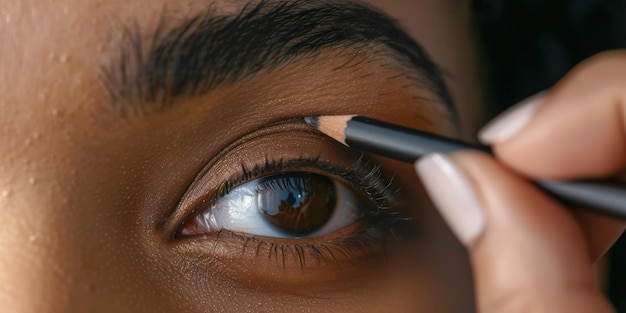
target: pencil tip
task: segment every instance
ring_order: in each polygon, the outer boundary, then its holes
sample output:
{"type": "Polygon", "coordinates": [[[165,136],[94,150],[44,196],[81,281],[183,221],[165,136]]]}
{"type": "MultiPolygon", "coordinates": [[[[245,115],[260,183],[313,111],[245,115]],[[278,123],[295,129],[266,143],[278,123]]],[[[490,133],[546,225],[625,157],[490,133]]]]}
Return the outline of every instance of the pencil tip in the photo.
{"type": "Polygon", "coordinates": [[[319,128],[319,117],[315,116],[306,116],[308,117],[304,117],[304,122],[317,129],[319,128]]]}

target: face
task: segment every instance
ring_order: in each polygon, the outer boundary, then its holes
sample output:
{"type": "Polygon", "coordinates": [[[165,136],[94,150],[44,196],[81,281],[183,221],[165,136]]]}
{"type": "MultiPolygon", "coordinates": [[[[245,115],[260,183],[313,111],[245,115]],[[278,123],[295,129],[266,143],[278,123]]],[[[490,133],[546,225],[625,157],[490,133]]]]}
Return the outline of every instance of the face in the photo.
{"type": "Polygon", "coordinates": [[[425,197],[411,165],[350,150],[304,124],[303,116],[358,114],[445,135],[470,138],[480,112],[470,12],[466,1],[372,1],[383,11],[344,1],[301,1],[257,3],[238,1],[80,1],[76,0],[32,1],[5,1],[0,9],[0,136],[0,220],[0,305],[5,312],[463,312],[473,307],[470,274],[465,255],[425,197]],[[399,19],[403,32],[386,15],[399,19]]]}

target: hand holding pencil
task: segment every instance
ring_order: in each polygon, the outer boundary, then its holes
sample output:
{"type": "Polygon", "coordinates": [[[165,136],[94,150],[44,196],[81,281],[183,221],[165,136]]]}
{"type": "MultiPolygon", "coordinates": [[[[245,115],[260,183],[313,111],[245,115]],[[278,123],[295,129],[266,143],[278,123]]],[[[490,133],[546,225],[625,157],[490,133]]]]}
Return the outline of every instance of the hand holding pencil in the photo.
{"type": "MultiPolygon", "coordinates": [[[[359,116],[345,115],[338,116],[310,117],[305,118],[306,122],[332,138],[354,149],[412,163],[424,156],[437,153],[441,154],[459,151],[479,151],[491,153],[490,148],[483,146],[479,146],[450,138],[444,137],[429,133],[359,116]]],[[[610,215],[626,220],[626,186],[608,181],[593,180],[583,181],[567,181],[554,179],[534,181],[535,185],[567,204],[579,206],[601,213],[610,215]]]]}
{"type": "Polygon", "coordinates": [[[467,152],[431,156],[420,161],[417,168],[433,200],[459,239],[468,247],[474,273],[479,312],[612,312],[610,305],[596,289],[591,264],[608,249],[623,231],[625,222],[583,212],[568,210],[535,187],[528,180],[558,179],[563,180],[617,177],[624,169],[626,161],[626,80],[623,75],[626,71],[626,54],[615,52],[598,56],[580,65],[544,96],[521,105],[497,120],[481,133],[483,143],[492,145],[496,157],[492,158],[482,154],[467,152]],[[448,191],[442,192],[443,184],[448,191]],[[460,219],[464,215],[472,217],[460,219]]]}
{"type": "Polygon", "coordinates": [[[473,151],[482,148],[421,133],[407,134],[404,129],[357,117],[353,119],[349,116],[306,120],[325,133],[351,147],[411,162],[424,154],[429,154],[416,162],[416,169],[432,199],[453,232],[468,249],[474,273],[479,312],[612,312],[610,305],[596,289],[591,264],[609,248],[624,230],[626,211],[626,191],[618,186],[595,184],[578,185],[567,181],[608,179],[619,180],[626,166],[626,99],[626,53],[614,52],[597,56],[577,67],[553,89],[520,104],[491,123],[479,135],[483,143],[492,146],[494,156],[473,151]],[[580,210],[575,207],[567,208],[544,191],[570,203],[590,205],[621,220],[580,210]]]}

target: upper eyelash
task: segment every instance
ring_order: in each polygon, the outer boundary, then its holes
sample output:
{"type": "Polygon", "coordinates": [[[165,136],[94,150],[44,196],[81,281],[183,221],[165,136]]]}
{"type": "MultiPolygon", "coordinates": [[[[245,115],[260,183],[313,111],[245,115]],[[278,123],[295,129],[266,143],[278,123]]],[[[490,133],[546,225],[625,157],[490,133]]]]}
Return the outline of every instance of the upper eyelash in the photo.
{"type": "Polygon", "coordinates": [[[282,159],[271,159],[266,157],[264,164],[248,168],[243,164],[241,165],[242,169],[241,175],[224,183],[209,203],[213,203],[218,199],[228,194],[234,188],[246,182],[259,177],[270,174],[283,173],[287,171],[300,169],[306,167],[315,168],[319,169],[328,174],[339,176],[347,181],[365,195],[367,198],[375,203],[378,210],[375,214],[397,214],[391,210],[397,204],[393,202],[393,196],[399,192],[399,188],[394,185],[394,176],[388,179],[386,179],[382,169],[382,165],[374,162],[366,158],[363,153],[359,157],[348,170],[340,170],[328,162],[320,160],[320,156],[311,158],[307,157],[301,157],[297,159],[286,161],[282,159]]]}
{"type": "Polygon", "coordinates": [[[309,181],[300,177],[295,177],[297,178],[292,178],[276,180],[275,179],[263,181],[258,184],[255,189],[258,191],[287,191],[295,189],[296,190],[309,190],[311,185],[309,181]]]}
{"type": "Polygon", "coordinates": [[[389,179],[385,179],[383,174],[382,165],[374,162],[366,158],[362,152],[359,157],[352,167],[350,171],[342,174],[341,176],[346,179],[357,188],[363,192],[368,198],[376,203],[378,207],[381,211],[389,211],[398,203],[392,203],[393,196],[401,190],[394,183],[395,175],[392,175],[389,179]]]}

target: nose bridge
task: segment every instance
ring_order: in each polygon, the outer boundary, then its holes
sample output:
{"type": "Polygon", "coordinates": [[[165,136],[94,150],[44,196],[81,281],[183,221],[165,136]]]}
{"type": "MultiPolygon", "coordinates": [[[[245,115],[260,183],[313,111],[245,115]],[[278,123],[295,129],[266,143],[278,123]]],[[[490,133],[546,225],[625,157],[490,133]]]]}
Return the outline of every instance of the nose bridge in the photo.
{"type": "MultiPolygon", "coordinates": [[[[8,197],[0,198],[0,312],[22,313],[125,312],[159,312],[172,305],[161,293],[163,286],[153,284],[155,269],[160,270],[141,250],[138,236],[126,241],[127,223],[134,223],[131,219],[118,223],[106,213],[98,214],[89,211],[89,205],[94,206],[93,198],[71,197],[67,201],[62,190],[53,188],[52,183],[31,187],[18,183],[8,197]]],[[[72,186],[76,193],[85,192],[72,186]]]]}
{"type": "Polygon", "coordinates": [[[0,307],[3,312],[29,313],[34,312],[67,312],[69,290],[71,278],[63,276],[64,269],[68,264],[65,259],[66,254],[56,239],[51,236],[45,227],[37,227],[37,219],[29,219],[26,210],[17,210],[24,212],[24,216],[17,216],[13,209],[3,205],[0,209],[0,219],[4,224],[0,229],[0,307]],[[9,218],[5,215],[9,211],[9,218]]]}
{"type": "Polygon", "coordinates": [[[95,312],[94,308],[106,307],[102,302],[92,301],[96,296],[92,287],[97,284],[96,269],[103,263],[107,252],[103,252],[93,256],[94,252],[104,250],[93,237],[89,237],[89,233],[101,233],[94,230],[92,221],[86,220],[81,205],[72,200],[71,192],[76,188],[66,176],[47,174],[46,169],[42,167],[16,176],[8,183],[0,187],[0,312],[22,313],[95,312]],[[28,177],[37,177],[34,182],[28,177]],[[39,172],[39,176],[32,175],[39,172]]]}
{"type": "Polygon", "coordinates": [[[0,146],[5,142],[9,143],[0,155],[0,312],[69,312],[70,296],[75,292],[77,275],[67,276],[78,271],[69,269],[80,267],[80,252],[76,244],[76,234],[72,229],[72,218],[76,213],[68,204],[68,197],[72,194],[71,177],[65,173],[70,172],[64,165],[69,162],[67,145],[61,146],[57,135],[49,130],[45,118],[34,113],[30,115],[24,114],[15,114],[15,119],[32,126],[25,129],[17,124],[12,124],[0,133],[0,146]],[[59,150],[53,149],[57,145],[59,150]]]}

